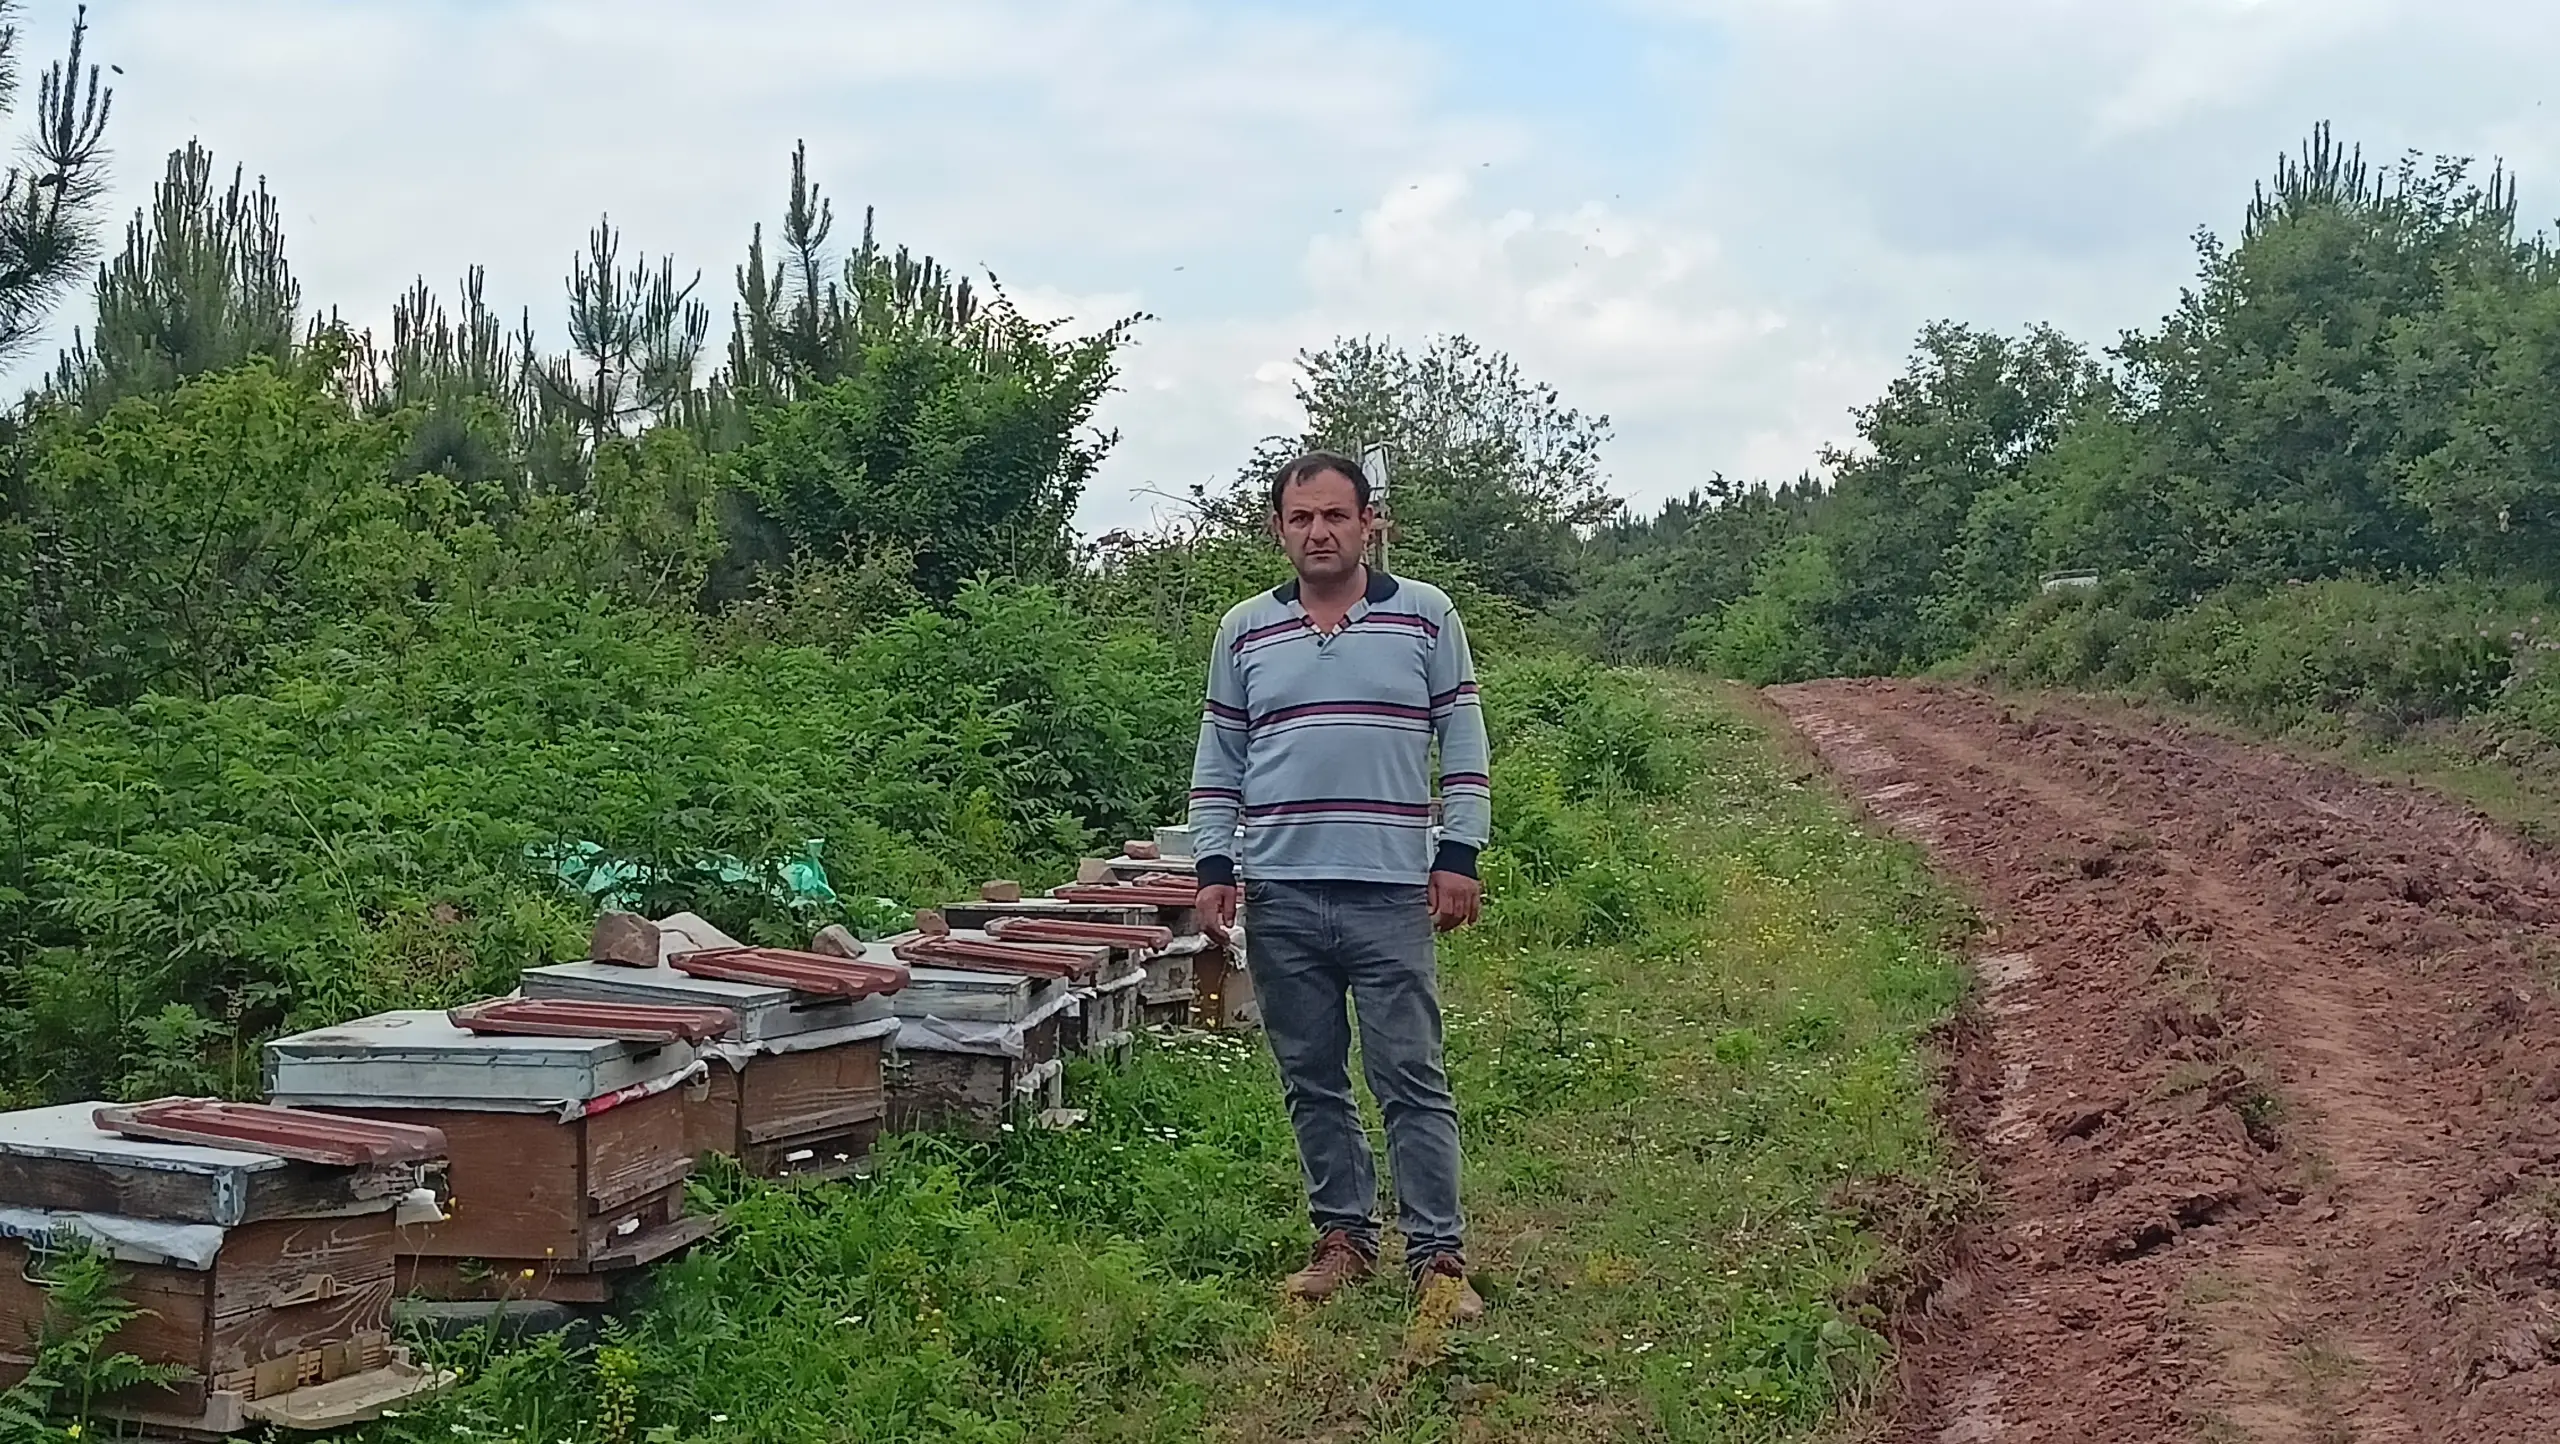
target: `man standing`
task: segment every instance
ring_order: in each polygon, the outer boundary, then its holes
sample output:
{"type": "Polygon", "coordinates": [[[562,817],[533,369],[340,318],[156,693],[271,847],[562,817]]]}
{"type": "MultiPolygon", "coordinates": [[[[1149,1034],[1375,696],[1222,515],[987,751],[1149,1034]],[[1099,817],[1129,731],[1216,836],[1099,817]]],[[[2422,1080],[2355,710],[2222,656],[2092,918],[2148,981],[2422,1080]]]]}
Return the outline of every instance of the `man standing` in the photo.
{"type": "Polygon", "coordinates": [[[1469,651],[1453,602],[1437,588],[1370,570],[1362,560],[1378,515],[1357,462],[1319,451],[1284,466],[1272,480],[1272,525],[1297,579],[1230,609],[1214,644],[1189,810],[1204,918],[1220,933],[1235,919],[1241,870],[1248,913],[1247,965],[1285,1088],[1317,1241],[1309,1265],[1287,1280],[1291,1295],[1316,1301],[1373,1272],[1381,1240],[1372,1152],[1351,1087],[1346,994],[1357,1008],[1365,1075],[1383,1113],[1407,1269],[1415,1288],[1444,1294],[1460,1320],[1483,1312],[1463,1262],[1458,1119],[1443,1064],[1433,931],[1473,923],[1481,905],[1475,858],[1489,835],[1488,748],[1469,651]],[[1438,741],[1443,839],[1431,842],[1431,749],[1438,741]]]}

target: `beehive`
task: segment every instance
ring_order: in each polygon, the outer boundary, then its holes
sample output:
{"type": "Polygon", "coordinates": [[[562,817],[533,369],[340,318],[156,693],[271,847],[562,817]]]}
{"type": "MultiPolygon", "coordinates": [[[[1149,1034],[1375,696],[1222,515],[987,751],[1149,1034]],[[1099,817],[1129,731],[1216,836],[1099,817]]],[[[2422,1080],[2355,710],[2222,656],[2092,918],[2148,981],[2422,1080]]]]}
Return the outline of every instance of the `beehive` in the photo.
{"type": "Polygon", "coordinates": [[[1249,971],[1242,961],[1243,935],[1240,927],[1229,942],[1200,938],[1192,958],[1191,997],[1186,1010],[1188,1023],[1208,1029],[1249,1029],[1259,1026],[1259,1015],[1249,971]]]}
{"type": "Polygon", "coordinates": [[[807,1178],[842,1172],[866,1154],[886,1115],[885,1054],[900,1029],[890,998],[906,982],[905,968],[885,969],[870,990],[855,996],[812,992],[775,982],[694,976],[667,965],[645,969],[589,961],[528,969],[520,986],[526,997],[708,1005],[731,1009],[739,1020],[732,1036],[706,1046],[707,1075],[685,1093],[687,1149],[736,1157],[748,1171],[770,1178],[807,1178]]]}
{"type": "Polygon", "coordinates": [[[1180,1025],[1191,1021],[1195,994],[1195,959],[1207,941],[1196,932],[1196,908],[1165,908],[1134,902],[1073,901],[1050,896],[1009,903],[970,902],[953,904],[942,911],[952,928],[982,928],[1011,919],[1036,918],[1129,925],[1154,924],[1176,934],[1167,946],[1145,952],[1134,959],[1144,976],[1134,987],[1136,998],[1121,998],[1111,1005],[1124,1015],[1116,1021],[1131,1031],[1143,1025],[1180,1025]]]}
{"type": "Polygon", "coordinates": [[[165,1430],[224,1435],[265,1423],[327,1429],[360,1421],[444,1381],[411,1365],[388,1337],[399,1214],[422,1189],[446,1142],[432,1133],[257,1107],[186,1101],[128,1109],[85,1103],[0,1115],[0,1350],[0,1383],[15,1383],[31,1365],[30,1343],[44,1319],[50,1270],[69,1246],[99,1248],[113,1260],[121,1296],[145,1310],[116,1334],[116,1349],[184,1372],[177,1382],[103,1401],[102,1411],[165,1430]]]}
{"type": "Polygon", "coordinates": [[[1173,943],[1169,931],[1151,923],[1108,922],[1082,917],[1013,916],[989,917],[985,932],[1007,943],[1082,943],[1104,949],[1094,976],[1076,983],[1076,1010],[1067,1018],[1062,1044],[1068,1051],[1106,1058],[1125,1058],[1143,1021],[1142,998],[1147,982],[1147,962],[1173,943]]]}
{"type": "MultiPolygon", "coordinates": [[[[1061,1100],[1061,1020],[1073,1001],[1068,981],[970,969],[910,965],[908,984],[890,1000],[900,1025],[887,1073],[888,1128],[899,1132],[945,1127],[989,1135],[1015,1113],[1058,1105],[1061,1100]]],[[[892,942],[862,943],[863,956],[874,961],[895,961],[892,942]]]]}
{"type": "MultiPolygon", "coordinates": [[[[683,1184],[695,1166],[687,1141],[684,1088],[707,1074],[699,1043],[680,1037],[498,1035],[470,1032],[442,1013],[403,1010],[276,1040],[265,1055],[269,1097],[277,1103],[438,1127],[449,1139],[449,1218],[405,1233],[400,1243],[402,1286],[435,1297],[531,1296],[570,1302],[601,1302],[610,1296],[612,1275],[671,1255],[713,1230],[714,1220],[686,1215],[683,1184]]],[[[650,1017],[666,1010],[623,1007],[619,1015],[650,1017]]],[[[557,1000],[519,1000],[555,1009],[574,1006],[557,1000]]]]}

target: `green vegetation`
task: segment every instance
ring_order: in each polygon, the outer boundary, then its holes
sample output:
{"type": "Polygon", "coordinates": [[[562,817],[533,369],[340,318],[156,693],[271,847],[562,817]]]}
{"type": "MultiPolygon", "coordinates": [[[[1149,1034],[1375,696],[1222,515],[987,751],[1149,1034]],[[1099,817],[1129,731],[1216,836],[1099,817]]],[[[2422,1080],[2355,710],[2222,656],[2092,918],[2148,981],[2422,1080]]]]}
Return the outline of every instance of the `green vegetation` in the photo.
{"type": "Polygon", "coordinates": [[[581,948],[592,911],[527,862],[529,851],[585,840],[669,874],[652,907],[695,906],[774,941],[801,943],[834,914],[792,913],[697,866],[706,854],[779,861],[815,839],[839,889],[920,904],[1020,866],[1046,866],[1170,815],[1188,778],[1182,753],[1167,744],[1197,726],[1192,665],[1152,639],[1095,633],[1054,592],[993,584],[886,624],[841,648],[768,641],[725,647],[676,619],[536,594],[328,628],[311,643],[274,652],[260,682],[210,698],[155,693],[123,708],[55,706],[0,754],[0,934],[18,961],[1,1019],[11,1076],[31,1099],[256,1089],[256,1043],[279,1028],[322,1024],[383,1007],[450,1002],[510,986],[519,967],[581,948]]]}
{"type": "Polygon", "coordinates": [[[1939,1228],[1967,1198],[1929,1118],[1923,1041],[1961,986],[1947,945],[1961,924],[1906,849],[1859,837],[1725,699],[1694,684],[1543,661],[1500,666],[1491,679],[1502,769],[1488,921],[1446,949],[1452,1065],[1465,1109],[1470,1224],[1495,1311],[1482,1328],[1451,1334],[1418,1317],[1392,1277],[1315,1311],[1281,1305],[1275,1282],[1307,1245],[1292,1143],[1268,1056],[1251,1037],[1156,1041],[1128,1074],[1077,1074],[1093,1117],[1073,1133],[1022,1132],[991,1146],[901,1139],[866,1184],[789,1190],[720,1179],[705,1191],[732,1211],[727,1238],[658,1276],[645,1306],[597,1352],[453,1350],[472,1379],[448,1399],[378,1431],[392,1439],[904,1440],[1449,1438],[1751,1440],[1815,1437],[1880,1379],[1884,1309],[1929,1268],[1939,1228]]]}
{"type": "Polygon", "coordinates": [[[214,186],[212,158],[191,144],[98,278],[97,323],[0,438],[0,610],[26,621],[0,639],[0,1099],[254,1090],[257,1046],[280,1029],[507,986],[518,967],[575,948],[591,907],[535,865],[545,852],[590,843],[659,877],[651,906],[695,908],[761,937],[801,939],[874,896],[917,905],[981,876],[1052,866],[1179,809],[1199,664],[1138,618],[1093,613],[1105,583],[1080,565],[1069,517],[1100,447],[1088,424],[1121,332],[1065,338],[868,234],[837,265],[824,256],[828,214],[795,162],[786,265],[756,273],[728,368],[698,377],[704,315],[665,260],[625,263],[608,226],[571,269],[571,349],[557,356],[497,324],[472,277],[457,320],[420,287],[399,305],[390,346],[301,318],[272,198],[214,186]],[[723,876],[717,858],[771,866],[816,846],[844,905],[790,906],[723,876]]]}
{"type": "MultiPolygon", "coordinates": [[[[765,941],[945,898],[985,876],[1056,877],[1079,855],[1179,813],[1197,721],[1201,647],[1224,606],[1275,576],[1252,458],[1178,530],[1081,542],[1070,518],[1111,437],[1090,424],[1130,323],[1073,336],[874,236],[833,248],[833,212],[796,154],[780,225],[749,232],[728,351],[714,364],[701,282],[600,224],[569,266],[566,345],[502,324],[475,271],[451,303],[416,286],[381,339],[309,315],[285,255],[280,203],[189,145],[97,277],[95,321],[0,434],[0,609],[22,619],[0,654],[0,1102],[256,1091],[259,1045],[284,1028],[483,994],[580,945],[595,904],[557,876],[564,853],[639,867],[649,911],[690,908],[765,941]],[[814,858],[833,891],[778,886],[814,858]]],[[[1417,1317],[1393,1280],[1315,1314],[1282,1310],[1275,1282],[1307,1245],[1294,1152],[1269,1060],[1252,1039],[1153,1039],[1131,1071],[1074,1076],[1087,1124],[978,1142],[893,1138],[869,1181],[784,1190],[721,1174],[698,1184],[731,1227],[648,1284],[596,1346],[436,1346],[463,1386],[367,1433],[385,1439],[1022,1441],[1053,1438],[1611,1438],[1639,1426],[1678,1440],[1814,1437],[1881,1378],[1887,1316],[1964,1192],[1930,1122],[1924,1039],[1955,1001],[1951,915],[1906,852],[1860,839],[1723,698],[1681,678],[1609,671],[1560,648],[1587,527],[1612,509],[1598,457],[1606,426],[1460,337],[1412,353],[1352,340],[1306,358],[1312,439],[1397,445],[1398,566],[1459,594],[1484,661],[1499,754],[1487,924],[1447,946],[1451,1034],[1490,1327],[1458,1336],[1417,1317]]],[[[38,1376],[0,1399],[0,1427],[38,1438],[83,1421],[84,1390],[125,1381],[104,1274],[66,1285],[38,1376]]]]}
{"type": "MultiPolygon", "coordinates": [[[[462,1389],[374,1433],[392,1439],[772,1440],[1813,1438],[1838,1427],[1883,1376],[1886,1320],[1969,1195],[1929,1120],[1926,1037],[1956,1002],[1961,923],[1906,851],[1861,839],[1725,696],[1688,677],[1596,665],[1685,662],[1760,681],[1839,671],[1970,670],[2025,686],[2116,687],[2272,727],[2427,740],[2459,758],[2542,759],[2560,732],[2552,599],[2560,525],[2551,244],[2517,232],[2513,187],[2452,164],[2377,175],[2322,136],[2283,166],[2171,316],[2100,358],[2044,327],[2013,337],[1936,323],[1820,485],[1708,484],[1648,520],[1622,520],[1600,460],[1608,426],[1460,336],[1410,350],[1350,337],[1301,357],[1305,428],[1267,441],[1173,529],[1082,540],[1071,518],[1112,437],[1092,424],[1135,319],[1074,335],[873,234],[835,245],[833,210],[796,154],[779,224],[745,229],[730,341],[715,355],[702,280],[600,223],[568,266],[563,343],[505,324],[473,271],[450,300],[415,286],[379,338],[306,312],[273,199],[190,145],[98,275],[93,322],[1,434],[0,677],[0,1100],[254,1090],[257,1046],[284,1027],[481,993],[578,944],[592,909],[550,866],[583,845],[648,870],[645,904],[778,941],[1005,873],[1035,878],[1178,811],[1197,711],[1199,650],[1224,605],[1276,577],[1258,487],[1277,451],[1392,444],[1397,566],[1457,593],[1484,658],[1498,753],[1487,925],[1447,944],[1451,1036],[1489,1324],[1450,1334],[1384,1282],[1314,1313],[1280,1308],[1273,1284],[1305,1244],[1292,1148],[1267,1059],[1251,1042],[1156,1040],[1127,1074],[1079,1074],[1088,1124],[983,1143],[895,1139],[867,1184],[791,1190],[705,1179],[733,1228],[654,1282],[598,1348],[452,1349],[462,1389]],[[814,854],[834,898],[764,886],[814,854]]],[[[12,1431],[119,1369],[94,1310],[66,1317],[43,1378],[0,1403],[12,1431]]],[[[88,179],[0,242],[82,258],[88,179]]],[[[75,54],[40,104],[52,145],[96,147],[75,54]]],[[[68,270],[49,284],[0,296],[0,346],[29,333],[68,270]]]]}
{"type": "Polygon", "coordinates": [[[2535,838],[2560,843],[2560,640],[2553,629],[2560,616],[2546,588],[2448,580],[2395,584],[2345,578],[2260,592],[2232,588],[2165,616],[2148,616],[2111,591],[2064,593],[2038,599],[1999,624],[1965,668],[2009,686],[2074,688],[2121,694],[2336,757],[2363,770],[2420,782],[2463,799],[2535,838]]]}
{"type": "Polygon", "coordinates": [[[1846,672],[1977,671],[2017,684],[2125,689],[2269,727],[2383,736],[2467,718],[2471,751],[2547,751],[2560,743],[2546,600],[2560,564],[2560,472],[2550,320],[2560,302],[2560,265],[2549,237],[2519,230],[2513,179],[2450,160],[2375,168],[2321,131],[2258,189],[2235,244],[2203,237],[2198,278],[2163,322],[2098,356],[2044,327],[2011,338],[1948,322],[1925,329],[1909,370],[1857,416],[1859,444],[1827,457],[1831,486],[1718,487],[1649,519],[1607,527],[1588,547],[1589,581],[1565,614],[1608,655],[1685,659],[1758,682],[1846,672]],[[2097,583],[2047,592],[2046,579],[2069,572],[2097,583]]]}

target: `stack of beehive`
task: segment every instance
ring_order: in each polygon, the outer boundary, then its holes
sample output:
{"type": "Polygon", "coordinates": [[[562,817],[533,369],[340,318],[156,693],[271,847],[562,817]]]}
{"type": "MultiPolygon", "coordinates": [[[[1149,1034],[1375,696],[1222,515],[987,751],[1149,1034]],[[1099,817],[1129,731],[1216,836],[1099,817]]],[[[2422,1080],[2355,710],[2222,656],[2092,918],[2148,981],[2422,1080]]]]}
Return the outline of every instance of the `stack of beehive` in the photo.
{"type": "Polygon", "coordinates": [[[402,1283],[417,1292],[440,1298],[535,1296],[570,1302],[603,1302],[618,1274],[669,1256],[712,1231],[716,1221],[687,1213],[684,1184],[696,1163],[687,1139],[686,1090],[708,1076],[704,1045],[733,1031],[737,1018],[726,1009],[506,998],[445,1012],[399,1011],[280,1039],[267,1047],[267,1090],[274,1103],[434,1127],[449,1140],[450,1215],[401,1239],[402,1283]]]}
{"type": "MultiPolygon", "coordinates": [[[[0,1333],[27,1339],[43,1315],[42,1265],[66,1238],[106,1248],[125,1271],[123,1293],[152,1310],[119,1344],[182,1373],[179,1385],[120,1402],[133,1417],[207,1434],[252,1426],[335,1427],[438,1384],[388,1344],[387,1301],[401,1288],[438,1297],[603,1301],[619,1275],[673,1255],[718,1226],[687,1211],[685,1184],[701,1154],[727,1154],[764,1177],[825,1176],[859,1160],[880,1130],[954,1126],[981,1133],[1061,1107],[1064,1060],[1076,1052],[1120,1061],[1144,1023],[1236,1027],[1253,1019],[1244,972],[1201,928],[1186,829],[1164,829],[1039,897],[999,882],[876,943],[831,926],[805,950],[746,947],[690,913],[659,920],[606,913],[584,959],[527,969],[518,993],[446,1012],[390,1012],[277,1040],[267,1048],[268,1107],[173,1100],[135,1110],[88,1104],[0,1115],[0,1333]]],[[[0,1352],[0,1383],[32,1360],[0,1352]]]]}
{"type": "Polygon", "coordinates": [[[1130,908],[1174,934],[1172,941],[1149,963],[1150,979],[1145,995],[1146,1019],[1151,1024],[1183,1024],[1212,1029],[1252,1028],[1257,1022],[1249,976],[1241,962],[1242,922],[1224,939],[1208,937],[1197,907],[1197,870],[1187,827],[1158,828],[1151,839],[1126,842],[1120,856],[1086,862],[1075,885],[1052,890],[1052,898],[1090,906],[1130,908]]]}
{"type": "Polygon", "coordinates": [[[134,1107],[81,1103],[0,1115],[0,1350],[0,1383],[15,1383],[35,1364],[29,1350],[46,1320],[48,1286],[66,1249],[97,1249],[113,1261],[122,1297],[144,1310],[116,1333],[114,1348],[174,1374],[170,1382],[91,1402],[100,1412],[168,1431],[227,1434],[266,1424],[309,1429],[353,1424],[450,1380],[414,1367],[388,1336],[397,1233],[436,1212],[426,1179],[445,1157],[448,1143],[438,1131],[246,1104],[166,1099],[134,1107]]]}
{"type": "Polygon", "coordinates": [[[866,1154],[885,1120],[884,1055],[900,1029],[892,1000],[910,981],[904,964],[836,953],[747,947],[690,913],[656,921],[610,911],[599,920],[586,960],[525,970],[520,987],[525,997],[722,1007],[738,1019],[732,1034],[706,1044],[707,1075],[688,1096],[687,1135],[693,1151],[737,1158],[750,1173],[772,1178],[815,1178],[846,1172],[866,1154]]]}

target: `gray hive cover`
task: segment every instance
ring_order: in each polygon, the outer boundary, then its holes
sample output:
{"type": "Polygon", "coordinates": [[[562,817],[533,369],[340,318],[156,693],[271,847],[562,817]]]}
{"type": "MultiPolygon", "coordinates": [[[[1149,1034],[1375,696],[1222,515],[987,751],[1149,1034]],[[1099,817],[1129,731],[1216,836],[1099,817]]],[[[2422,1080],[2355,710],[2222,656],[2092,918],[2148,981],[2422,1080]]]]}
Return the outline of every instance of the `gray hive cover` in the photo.
{"type": "Polygon", "coordinates": [[[287,1159],[263,1153],[135,1139],[98,1129],[91,1119],[100,1102],[82,1102],[0,1115],[0,1156],[12,1164],[0,1173],[0,1209],[83,1209],[228,1227],[241,1223],[249,1214],[253,1190],[262,1177],[300,1171],[287,1159]]]}
{"type": "Polygon", "coordinates": [[[1069,902],[1047,897],[1031,897],[1011,904],[976,901],[953,903],[940,909],[952,929],[983,929],[987,922],[1006,917],[1036,917],[1131,925],[1149,925],[1158,922],[1158,910],[1152,906],[1069,902]]]}
{"type": "Polygon", "coordinates": [[[664,1079],[691,1066],[698,1051],[688,1043],[640,1044],[615,1039],[474,1035],[456,1027],[439,1011],[399,1011],[275,1040],[266,1049],[266,1079],[270,1101],[289,1106],[383,1108],[413,1107],[495,1111],[543,1111],[565,1103],[586,1101],[622,1088],[664,1079]]]}
{"type": "Polygon", "coordinates": [[[911,967],[909,985],[893,997],[896,1014],[902,1018],[934,1017],[952,1021],[1017,1022],[1028,1014],[1045,981],[1022,975],[931,967],[911,967]]]}
{"type": "MultiPolygon", "coordinates": [[[[958,1022],[1017,1022],[1029,1013],[1040,993],[1041,980],[1024,975],[944,967],[909,965],[908,985],[884,1000],[896,1018],[936,1018],[958,1022]]],[[[867,939],[862,945],[864,959],[875,963],[900,964],[888,942],[867,939]]]]}
{"type": "Polygon", "coordinates": [[[1104,859],[1115,875],[1126,879],[1153,873],[1184,875],[1196,875],[1197,861],[1189,856],[1169,856],[1156,859],[1136,859],[1123,856],[1104,859]]]}
{"type": "Polygon", "coordinates": [[[892,995],[880,994],[849,1000],[805,994],[780,986],[694,977],[664,965],[646,969],[583,961],[526,969],[521,978],[521,991],[525,997],[653,1004],[722,1006],[734,1010],[739,1022],[730,1036],[744,1043],[849,1027],[893,1016],[892,995]]]}

